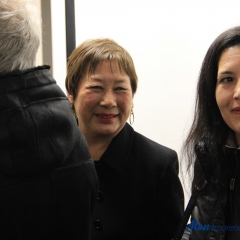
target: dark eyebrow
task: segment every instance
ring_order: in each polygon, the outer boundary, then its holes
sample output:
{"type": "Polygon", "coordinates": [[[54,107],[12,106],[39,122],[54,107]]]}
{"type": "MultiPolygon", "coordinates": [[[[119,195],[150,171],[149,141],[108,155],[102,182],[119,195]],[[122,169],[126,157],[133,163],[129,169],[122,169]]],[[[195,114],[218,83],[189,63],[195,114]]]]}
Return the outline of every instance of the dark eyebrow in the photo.
{"type": "MultiPolygon", "coordinates": [[[[100,79],[95,77],[91,77],[91,79],[97,82],[101,82],[104,81],[100,79]]],[[[115,83],[123,83],[127,81],[124,79],[120,79],[115,81],[117,82],[115,83]]]]}
{"type": "Polygon", "coordinates": [[[102,80],[98,78],[92,77],[91,78],[91,79],[97,82],[102,82],[102,80]]]}
{"type": "Polygon", "coordinates": [[[217,74],[217,78],[222,75],[233,75],[233,72],[229,71],[223,71],[217,74]]]}
{"type": "Polygon", "coordinates": [[[122,79],[120,79],[115,82],[119,83],[123,83],[127,81],[123,79],[122,79]]]}
{"type": "Polygon", "coordinates": [[[218,75],[223,74],[221,75],[228,74],[233,74],[233,72],[229,71],[224,71],[219,73],[218,74],[218,75]]]}

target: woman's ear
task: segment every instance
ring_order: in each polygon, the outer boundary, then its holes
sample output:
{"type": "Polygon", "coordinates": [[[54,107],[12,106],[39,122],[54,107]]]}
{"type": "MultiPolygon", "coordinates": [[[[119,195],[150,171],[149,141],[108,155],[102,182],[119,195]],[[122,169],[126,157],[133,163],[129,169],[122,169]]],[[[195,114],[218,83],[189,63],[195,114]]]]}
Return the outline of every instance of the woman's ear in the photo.
{"type": "Polygon", "coordinates": [[[67,93],[67,96],[69,100],[71,103],[72,105],[73,103],[73,96],[71,94],[67,93]]]}
{"type": "Polygon", "coordinates": [[[72,112],[75,117],[75,119],[76,117],[77,119],[75,110],[74,106],[74,102],[73,95],[72,95],[68,93],[67,92],[67,96],[71,104],[71,108],[72,112]]]}

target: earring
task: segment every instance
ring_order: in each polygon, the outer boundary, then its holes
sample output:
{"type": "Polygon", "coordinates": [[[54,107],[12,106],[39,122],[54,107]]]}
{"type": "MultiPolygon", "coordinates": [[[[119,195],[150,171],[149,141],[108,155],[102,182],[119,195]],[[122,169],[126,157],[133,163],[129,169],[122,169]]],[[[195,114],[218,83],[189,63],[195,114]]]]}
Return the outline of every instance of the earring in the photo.
{"type": "Polygon", "coordinates": [[[71,101],[71,109],[72,113],[74,116],[75,118],[76,116],[75,109],[73,103],[71,101]]]}
{"type": "Polygon", "coordinates": [[[77,125],[79,125],[78,122],[78,120],[75,110],[73,103],[71,103],[71,107],[72,115],[73,113],[75,120],[76,118],[77,125]]]}
{"type": "Polygon", "coordinates": [[[76,111],[75,113],[75,108],[73,103],[71,103],[71,108],[72,114],[73,114],[75,118],[77,118],[76,111]]]}
{"type": "Polygon", "coordinates": [[[133,105],[131,111],[129,118],[129,121],[130,125],[133,125],[134,121],[134,118],[133,105]]]}

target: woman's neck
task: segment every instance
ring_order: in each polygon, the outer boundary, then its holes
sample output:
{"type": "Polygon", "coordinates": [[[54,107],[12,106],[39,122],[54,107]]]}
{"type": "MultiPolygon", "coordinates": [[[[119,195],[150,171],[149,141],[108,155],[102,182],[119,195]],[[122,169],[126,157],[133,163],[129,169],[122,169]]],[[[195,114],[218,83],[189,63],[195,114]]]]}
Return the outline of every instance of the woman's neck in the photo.
{"type": "Polygon", "coordinates": [[[229,147],[234,147],[239,148],[240,144],[240,139],[239,134],[230,129],[228,132],[227,140],[226,141],[226,145],[231,146],[229,147]]]}
{"type": "Polygon", "coordinates": [[[240,134],[235,132],[235,141],[238,148],[240,147],[240,134]]]}
{"type": "Polygon", "coordinates": [[[112,140],[112,138],[91,138],[93,139],[86,138],[88,145],[89,150],[91,155],[91,157],[93,160],[94,161],[100,160],[101,157],[108,147],[112,140]]]}

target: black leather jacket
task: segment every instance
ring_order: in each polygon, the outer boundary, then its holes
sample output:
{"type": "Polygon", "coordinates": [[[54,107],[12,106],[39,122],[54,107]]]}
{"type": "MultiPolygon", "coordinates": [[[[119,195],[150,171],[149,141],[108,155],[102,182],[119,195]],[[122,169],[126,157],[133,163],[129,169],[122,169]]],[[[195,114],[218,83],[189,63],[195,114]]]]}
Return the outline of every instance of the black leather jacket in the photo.
{"type": "Polygon", "coordinates": [[[0,76],[0,205],[0,239],[28,240],[39,239],[89,239],[90,219],[97,196],[97,176],[83,135],[80,131],[72,114],[69,101],[50,74],[48,65],[24,71],[11,72],[0,76]]]}
{"type": "Polygon", "coordinates": [[[240,179],[238,162],[240,158],[240,149],[236,147],[231,147],[226,145],[224,150],[226,159],[228,166],[225,170],[226,172],[226,181],[220,188],[217,184],[215,185],[207,186],[202,192],[199,196],[197,200],[197,204],[193,211],[191,219],[191,223],[190,228],[186,230],[183,236],[182,240],[188,240],[186,239],[195,240],[231,240],[240,239],[240,179]]]}

